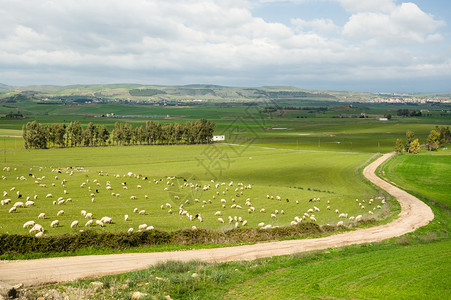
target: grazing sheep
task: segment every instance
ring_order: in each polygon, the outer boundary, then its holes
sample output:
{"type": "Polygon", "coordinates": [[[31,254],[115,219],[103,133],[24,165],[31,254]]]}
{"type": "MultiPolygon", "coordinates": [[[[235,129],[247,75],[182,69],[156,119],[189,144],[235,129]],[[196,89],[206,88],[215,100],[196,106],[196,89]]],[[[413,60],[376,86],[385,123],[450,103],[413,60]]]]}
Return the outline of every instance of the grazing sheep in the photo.
{"type": "Polygon", "coordinates": [[[247,224],[247,220],[245,220],[242,222],[242,226],[246,226],[247,224]]]}
{"type": "Polygon", "coordinates": [[[315,206],[313,207],[315,211],[319,212],[321,210],[317,207],[315,206]]]}
{"type": "Polygon", "coordinates": [[[43,232],[39,231],[41,232],[36,233],[35,236],[36,237],[38,238],[43,236],[43,232]]]}
{"type": "Polygon", "coordinates": [[[337,226],[343,226],[344,224],[344,222],[343,221],[339,221],[337,224],[337,226]]]}
{"type": "Polygon", "coordinates": [[[260,222],[262,223],[258,223],[258,227],[260,228],[265,226],[264,222],[260,222]]]}
{"type": "Polygon", "coordinates": [[[155,229],[154,228],[154,226],[147,226],[145,230],[148,231],[155,229]]]}
{"type": "Polygon", "coordinates": [[[45,213],[41,213],[38,215],[38,219],[45,219],[45,213]]]}
{"type": "Polygon", "coordinates": [[[14,206],[10,208],[9,213],[11,213],[15,212],[17,208],[14,206]]]}
{"type": "Polygon", "coordinates": [[[143,187],[141,185],[137,185],[137,188],[140,189],[143,187]]]}
{"type": "Polygon", "coordinates": [[[145,210],[141,210],[141,212],[140,210],[138,214],[141,215],[145,215],[146,213],[146,211],[145,210]]]}
{"type": "Polygon", "coordinates": [[[130,197],[131,200],[136,200],[137,198],[137,197],[133,195],[131,196],[130,197]]]}
{"type": "Polygon", "coordinates": [[[134,229],[133,228],[129,228],[127,232],[128,233],[133,233],[134,231],[134,229]]]}
{"type": "Polygon", "coordinates": [[[101,221],[105,224],[112,224],[112,218],[110,217],[105,216],[101,218],[101,221]]]}
{"type": "Polygon", "coordinates": [[[127,215],[128,214],[124,215],[124,220],[127,221],[128,221],[129,216],[127,215]]]}
{"type": "Polygon", "coordinates": [[[339,216],[339,218],[347,218],[348,216],[348,214],[346,213],[341,213],[339,216]]]}
{"type": "Polygon", "coordinates": [[[307,212],[309,213],[313,213],[315,211],[312,209],[308,209],[307,212]]]}
{"type": "Polygon", "coordinates": [[[276,214],[271,214],[271,218],[276,218],[277,217],[276,214]]]}
{"type": "Polygon", "coordinates": [[[23,226],[24,229],[29,227],[33,227],[35,224],[35,222],[33,221],[28,221],[24,223],[23,226]]]}
{"type": "Polygon", "coordinates": [[[104,225],[102,221],[98,220],[97,219],[95,223],[98,227],[99,226],[103,227],[104,225]]]}
{"type": "Polygon", "coordinates": [[[355,219],[355,221],[360,221],[362,219],[362,215],[358,215],[355,219]]]}
{"type": "Polygon", "coordinates": [[[373,215],[373,212],[371,211],[369,211],[368,214],[373,215]]]}
{"type": "Polygon", "coordinates": [[[92,220],[88,220],[85,225],[85,227],[91,226],[93,224],[93,220],[91,219],[92,220]]]}
{"type": "Polygon", "coordinates": [[[29,231],[29,233],[38,232],[44,232],[44,227],[43,229],[42,225],[38,224],[35,224],[29,231]]]}
{"type": "Polygon", "coordinates": [[[51,193],[50,193],[46,195],[46,198],[52,198],[53,197],[51,193]]]}
{"type": "Polygon", "coordinates": [[[217,216],[221,216],[222,215],[221,211],[216,211],[214,215],[217,216]]]}
{"type": "Polygon", "coordinates": [[[58,226],[59,225],[59,221],[57,220],[55,220],[51,222],[50,227],[53,228],[58,226]]]}
{"type": "Polygon", "coordinates": [[[57,212],[57,216],[60,216],[64,214],[64,210],[61,210],[57,212]]]}
{"type": "Polygon", "coordinates": [[[335,211],[338,215],[339,211],[337,208],[335,211]]]}
{"type": "Polygon", "coordinates": [[[15,207],[19,207],[23,208],[24,207],[24,203],[22,202],[15,202],[13,206],[15,207]]]}
{"type": "Polygon", "coordinates": [[[263,207],[260,211],[260,213],[265,213],[266,211],[263,207]]]}
{"type": "Polygon", "coordinates": [[[85,210],[81,210],[81,213],[79,213],[83,216],[87,216],[86,215],[87,212],[85,210]]]}
{"type": "Polygon", "coordinates": [[[139,230],[144,230],[149,226],[146,224],[140,224],[138,227],[139,230]]]}
{"type": "Polygon", "coordinates": [[[291,226],[297,225],[297,222],[296,221],[292,221],[291,220],[290,225],[293,225],[291,226]]]}
{"type": "Polygon", "coordinates": [[[133,212],[136,213],[139,211],[138,208],[134,208],[133,212]]]}
{"type": "Polygon", "coordinates": [[[221,218],[216,219],[221,223],[224,223],[224,220],[221,218]]]}
{"type": "Polygon", "coordinates": [[[327,206],[326,209],[329,210],[330,210],[330,206],[327,206]]]}
{"type": "Polygon", "coordinates": [[[311,217],[310,215],[310,220],[314,221],[315,223],[317,221],[315,217],[312,215],[311,217]]]}
{"type": "Polygon", "coordinates": [[[71,228],[78,227],[79,223],[79,222],[80,221],[76,220],[72,222],[70,226],[71,228]]]}

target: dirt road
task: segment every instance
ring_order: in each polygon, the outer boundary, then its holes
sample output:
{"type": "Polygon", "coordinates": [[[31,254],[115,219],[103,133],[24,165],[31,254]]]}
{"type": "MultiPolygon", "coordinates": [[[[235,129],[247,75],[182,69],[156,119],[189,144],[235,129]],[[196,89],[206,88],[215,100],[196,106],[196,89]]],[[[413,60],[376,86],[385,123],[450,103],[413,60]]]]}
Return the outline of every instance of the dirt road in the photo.
{"type": "Polygon", "coordinates": [[[362,243],[375,242],[405,234],[429,223],[434,217],[432,210],[420,200],[375,176],[376,167],[394,154],[390,153],[381,157],[366,167],[363,172],[364,176],[396,198],[401,205],[401,212],[396,220],[384,225],[343,233],[321,238],[272,242],[225,248],[153,253],[139,253],[89,256],[54,258],[23,261],[0,261],[0,281],[9,284],[22,283],[26,286],[39,285],[48,283],[70,281],[81,278],[95,277],[107,274],[113,274],[142,269],[159,262],[169,260],[199,260],[211,262],[218,262],[236,260],[250,260],[263,257],[286,255],[306,251],[324,249],[362,243]]]}

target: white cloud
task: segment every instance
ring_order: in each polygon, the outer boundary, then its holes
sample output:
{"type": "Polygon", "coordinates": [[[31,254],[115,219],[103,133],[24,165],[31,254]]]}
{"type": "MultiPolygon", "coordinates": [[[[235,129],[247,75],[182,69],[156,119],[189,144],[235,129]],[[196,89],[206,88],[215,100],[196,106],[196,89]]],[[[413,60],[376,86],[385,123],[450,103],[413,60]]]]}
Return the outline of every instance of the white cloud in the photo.
{"type": "MultiPolygon", "coordinates": [[[[25,0],[1,0],[3,4],[0,15],[0,82],[7,78],[30,80],[39,80],[46,77],[50,80],[88,80],[94,81],[100,77],[111,82],[126,81],[172,84],[218,80],[220,84],[292,84],[305,80],[317,81],[350,79],[357,76],[370,79],[376,76],[399,76],[403,70],[420,68],[426,66],[440,65],[446,70],[449,63],[443,67],[444,54],[434,49],[426,55],[412,47],[399,46],[400,42],[411,45],[445,41],[437,29],[444,24],[422,11],[414,4],[391,5],[394,1],[376,1],[382,9],[377,9],[365,1],[340,1],[345,8],[354,13],[343,28],[338,27],[331,19],[317,18],[310,20],[294,18],[289,25],[272,22],[253,16],[251,12],[251,2],[236,0],[175,0],[171,1],[161,0],[77,0],[41,0],[31,5],[25,0]],[[374,45],[386,44],[382,50],[374,45]]],[[[431,72],[429,67],[423,72],[431,72]]]]}
{"type": "Polygon", "coordinates": [[[441,34],[433,32],[446,24],[442,21],[437,21],[430,15],[425,13],[412,3],[403,3],[388,13],[374,12],[364,12],[353,14],[343,28],[343,37],[353,40],[368,40],[376,42],[381,42],[391,44],[402,43],[400,44],[411,43],[422,43],[442,40],[441,34]]]}

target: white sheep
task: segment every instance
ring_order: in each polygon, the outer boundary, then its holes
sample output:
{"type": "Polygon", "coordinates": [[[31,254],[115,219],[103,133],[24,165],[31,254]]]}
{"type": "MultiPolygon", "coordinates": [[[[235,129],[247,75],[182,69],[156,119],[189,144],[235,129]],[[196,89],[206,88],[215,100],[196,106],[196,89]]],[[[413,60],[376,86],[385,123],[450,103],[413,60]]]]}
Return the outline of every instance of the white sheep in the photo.
{"type": "Polygon", "coordinates": [[[93,220],[91,219],[92,220],[88,220],[85,225],[85,227],[91,226],[93,224],[93,220]]]}
{"type": "Polygon", "coordinates": [[[146,224],[140,224],[138,227],[139,230],[144,230],[149,226],[146,224]]]}
{"type": "Polygon", "coordinates": [[[61,210],[57,212],[57,216],[60,216],[64,214],[64,210],[61,210]]]}
{"type": "Polygon", "coordinates": [[[373,215],[373,212],[371,211],[369,211],[368,214],[373,215]]]}
{"type": "Polygon", "coordinates": [[[24,229],[29,227],[33,227],[35,224],[35,222],[33,221],[28,221],[24,223],[23,226],[24,229]]]}
{"type": "Polygon", "coordinates": [[[29,233],[38,232],[44,232],[44,227],[43,229],[42,225],[38,224],[35,224],[29,231],[29,233]]]}
{"type": "Polygon", "coordinates": [[[38,238],[43,236],[44,235],[42,231],[41,231],[37,233],[36,232],[35,237],[37,237],[38,238]]]}
{"type": "Polygon", "coordinates": [[[16,211],[18,209],[14,206],[9,209],[9,213],[12,213],[16,211]]]}
{"type": "Polygon", "coordinates": [[[95,221],[97,222],[95,222],[97,226],[99,226],[103,227],[104,225],[102,221],[98,220],[95,221]]]}
{"type": "Polygon", "coordinates": [[[360,221],[362,219],[362,215],[358,215],[355,219],[355,221],[360,221]]]}
{"type": "Polygon", "coordinates": [[[134,208],[133,212],[136,213],[138,213],[139,209],[138,211],[138,208],[134,208]]]}
{"type": "Polygon", "coordinates": [[[127,214],[125,215],[124,216],[124,220],[127,221],[128,221],[129,217],[127,214]]]}
{"type": "Polygon", "coordinates": [[[262,223],[258,223],[258,227],[260,227],[260,228],[265,226],[264,222],[260,222],[262,223]]]}
{"type": "Polygon", "coordinates": [[[87,214],[86,210],[81,210],[81,214],[80,212],[81,216],[86,216],[86,212],[87,214]]]}
{"type": "Polygon", "coordinates": [[[138,198],[134,195],[133,195],[131,196],[130,197],[131,200],[135,200],[138,198]]]}
{"type": "Polygon", "coordinates": [[[93,214],[91,213],[86,213],[85,216],[85,218],[92,219],[93,218],[93,214]]]}
{"type": "Polygon", "coordinates": [[[318,212],[321,210],[317,207],[315,206],[314,206],[314,210],[318,212]]]}
{"type": "Polygon", "coordinates": [[[276,214],[271,214],[271,218],[276,218],[277,217],[276,214]]]}
{"type": "Polygon", "coordinates": [[[45,213],[41,213],[38,215],[38,219],[45,219],[45,213]]]}
{"type": "Polygon", "coordinates": [[[24,203],[22,202],[15,202],[13,206],[15,207],[19,207],[23,208],[24,207],[24,203]]]}
{"type": "Polygon", "coordinates": [[[339,218],[347,218],[348,216],[348,214],[346,213],[341,213],[339,216],[339,218]]]}
{"type": "Polygon", "coordinates": [[[140,215],[145,215],[146,213],[146,211],[144,210],[142,210],[137,213],[140,215]]]}
{"type": "Polygon", "coordinates": [[[53,197],[51,193],[50,193],[46,195],[46,198],[52,198],[53,197]]]}
{"type": "Polygon", "coordinates": [[[291,221],[290,224],[291,225],[293,226],[299,224],[295,221],[291,221]]]}
{"type": "Polygon", "coordinates": [[[337,224],[337,226],[343,226],[344,224],[344,222],[343,221],[339,221],[337,224]]]}
{"type": "Polygon", "coordinates": [[[105,216],[103,217],[102,217],[100,221],[104,223],[105,224],[110,223],[108,224],[112,224],[112,218],[110,217],[105,216]]]}
{"type": "Polygon", "coordinates": [[[224,220],[221,218],[216,219],[221,223],[224,223],[224,220]]]}
{"type": "Polygon", "coordinates": [[[247,220],[245,220],[242,222],[242,226],[246,226],[247,224],[247,220]]]}
{"type": "Polygon", "coordinates": [[[72,222],[70,226],[72,228],[77,227],[79,225],[79,221],[77,220],[76,220],[72,222]]]}
{"type": "Polygon", "coordinates": [[[154,229],[154,226],[147,226],[146,229],[146,231],[149,231],[154,229]]]}
{"type": "Polygon", "coordinates": [[[133,228],[129,228],[127,232],[129,233],[133,233],[134,231],[134,229],[133,228]]]}
{"type": "Polygon", "coordinates": [[[221,216],[222,214],[222,212],[220,211],[216,211],[214,215],[217,216],[221,216]]]}
{"type": "Polygon", "coordinates": [[[266,211],[263,207],[260,211],[260,213],[265,213],[266,211]]]}
{"type": "Polygon", "coordinates": [[[59,221],[57,220],[55,220],[51,222],[50,227],[53,228],[58,226],[59,225],[59,221]]]}
{"type": "Polygon", "coordinates": [[[315,223],[317,221],[315,217],[312,215],[311,217],[310,215],[310,220],[314,221],[315,223]]]}

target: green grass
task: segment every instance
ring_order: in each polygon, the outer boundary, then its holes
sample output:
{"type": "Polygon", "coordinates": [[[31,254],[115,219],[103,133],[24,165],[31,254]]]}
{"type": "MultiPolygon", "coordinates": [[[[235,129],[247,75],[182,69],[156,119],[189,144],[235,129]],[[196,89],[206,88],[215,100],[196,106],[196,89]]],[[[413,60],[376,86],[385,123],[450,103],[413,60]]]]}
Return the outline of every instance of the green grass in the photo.
{"type": "MultiPolygon", "coordinates": [[[[334,209],[354,215],[362,214],[365,219],[369,217],[367,210],[361,210],[355,199],[369,199],[380,195],[378,191],[361,180],[358,170],[362,163],[370,158],[369,154],[312,152],[235,147],[225,145],[203,146],[145,146],[36,150],[7,151],[6,158],[10,171],[0,170],[5,179],[0,181],[0,190],[9,193],[2,199],[11,198],[11,203],[0,207],[0,233],[28,233],[22,226],[26,221],[33,220],[44,226],[47,234],[59,234],[79,231],[68,226],[74,220],[78,220],[82,228],[86,220],[79,214],[82,209],[93,213],[95,220],[107,215],[113,218],[114,224],[96,230],[125,231],[132,227],[137,230],[138,225],[145,223],[159,229],[170,231],[193,226],[225,230],[232,229],[235,222],[227,222],[227,216],[236,216],[248,221],[248,226],[255,227],[261,222],[275,226],[289,225],[296,215],[300,217],[315,205],[321,211],[314,213],[319,224],[335,224],[340,220],[334,209]],[[14,213],[7,213],[15,201],[25,202],[26,198],[36,195],[35,206],[21,209],[14,213]],[[178,214],[180,203],[191,215],[202,214],[203,223],[197,220],[191,221],[186,217],[178,214]],[[73,199],[61,205],[52,205],[60,197],[73,199]],[[255,213],[248,213],[248,207],[245,202],[249,198],[255,209],[255,213]],[[206,153],[221,155],[222,159],[211,161],[206,153]],[[225,224],[219,223],[215,211],[221,211],[225,224]],[[49,228],[50,223],[57,218],[61,224],[56,228],[49,228]],[[146,211],[146,216],[133,213],[134,207],[146,211]],[[41,212],[47,215],[43,221],[36,218],[41,212]],[[171,204],[173,213],[169,214],[169,207],[160,208],[167,203],[171,204]],[[279,211],[277,218],[270,218],[275,209],[279,211]],[[204,185],[211,185],[211,190],[201,191],[204,185]],[[308,202],[312,198],[321,198],[320,202],[308,202]],[[64,215],[56,217],[58,210],[64,210],[64,215]],[[237,184],[252,185],[251,190],[237,184]],[[111,184],[112,190],[106,190],[107,181],[111,184]],[[126,182],[128,190],[122,188],[121,182],[126,182]],[[130,215],[129,221],[124,221],[124,214],[130,215]],[[242,209],[232,208],[233,204],[240,205],[242,209]],[[224,209],[221,199],[227,200],[224,209]],[[281,196],[281,201],[275,200],[276,196],[281,196]],[[46,198],[46,194],[52,194],[52,198],[46,198]],[[57,168],[61,168],[62,173],[57,173],[57,168]],[[104,176],[99,176],[99,171],[103,171],[104,176]],[[269,194],[275,199],[266,199],[269,194]],[[263,207],[267,213],[259,212],[263,207]],[[176,178],[168,181],[168,176],[176,178]],[[17,191],[23,196],[18,198],[17,191]],[[121,197],[111,196],[118,193],[121,197]],[[215,176],[216,182],[210,182],[215,176]],[[134,195],[138,199],[129,199],[134,195]],[[217,169],[218,162],[222,169],[217,169]],[[84,182],[86,187],[79,187],[84,182]],[[129,171],[135,175],[128,176],[129,171]]],[[[375,209],[373,217],[385,218],[391,214],[391,206],[385,206],[380,210],[375,209]]],[[[381,203],[379,199],[368,210],[381,203]]]]}

